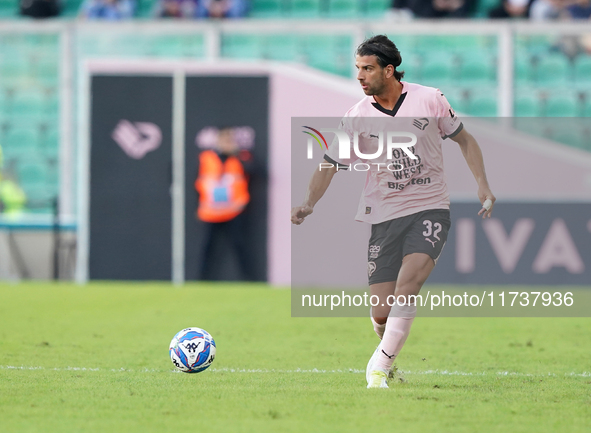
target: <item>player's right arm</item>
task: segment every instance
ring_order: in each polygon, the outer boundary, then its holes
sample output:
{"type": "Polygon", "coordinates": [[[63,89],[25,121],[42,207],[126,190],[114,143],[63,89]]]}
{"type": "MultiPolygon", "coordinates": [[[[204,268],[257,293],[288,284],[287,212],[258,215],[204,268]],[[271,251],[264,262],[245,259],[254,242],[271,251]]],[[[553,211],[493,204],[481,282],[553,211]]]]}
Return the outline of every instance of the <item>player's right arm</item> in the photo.
{"type": "Polygon", "coordinates": [[[312,214],[313,209],[316,204],[324,194],[329,186],[334,175],[337,171],[336,164],[331,167],[327,168],[320,166],[314,172],[310,180],[307,190],[305,198],[301,206],[292,208],[291,213],[291,221],[293,224],[300,225],[308,215],[312,214]]]}

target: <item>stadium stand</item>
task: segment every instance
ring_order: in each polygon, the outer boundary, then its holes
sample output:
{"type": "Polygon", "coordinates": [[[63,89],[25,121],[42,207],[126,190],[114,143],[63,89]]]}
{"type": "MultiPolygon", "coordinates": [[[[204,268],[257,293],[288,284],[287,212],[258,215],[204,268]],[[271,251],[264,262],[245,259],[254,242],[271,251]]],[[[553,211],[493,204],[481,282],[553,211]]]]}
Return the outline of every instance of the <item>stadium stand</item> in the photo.
{"type": "Polygon", "coordinates": [[[323,2],[320,0],[291,0],[291,6],[289,10],[289,16],[292,18],[316,18],[320,17],[323,10],[323,2]]]}
{"type": "Polygon", "coordinates": [[[390,0],[366,0],[365,7],[361,9],[364,10],[366,16],[370,18],[374,18],[383,17],[386,11],[390,8],[391,2],[390,0]]]}
{"type": "Polygon", "coordinates": [[[467,107],[467,111],[473,116],[486,117],[494,117],[498,114],[497,107],[497,101],[496,92],[477,92],[475,95],[471,96],[467,107]]]}
{"type": "Polygon", "coordinates": [[[223,57],[235,59],[255,59],[263,57],[263,37],[258,35],[242,34],[226,34],[222,36],[221,52],[223,57]]]}
{"type": "Polygon", "coordinates": [[[255,18],[276,18],[281,16],[285,13],[284,4],[283,0],[252,0],[251,5],[251,11],[250,15],[255,18]]]}
{"type": "Polygon", "coordinates": [[[328,0],[328,16],[332,18],[353,18],[362,15],[361,6],[361,2],[354,0],[328,0]]]}
{"type": "MultiPolygon", "coordinates": [[[[26,31],[13,32],[0,30],[0,136],[7,160],[21,172],[26,156],[33,154],[46,164],[53,180],[46,183],[57,195],[57,166],[59,142],[60,77],[60,36],[58,32],[36,32],[32,26],[26,31]]],[[[497,67],[498,41],[496,35],[456,35],[396,34],[395,25],[390,33],[402,52],[406,80],[440,87],[458,112],[475,116],[496,116],[499,108],[497,67]]],[[[583,50],[565,52],[559,38],[546,35],[516,35],[514,39],[514,78],[515,82],[514,115],[523,117],[546,116],[550,117],[591,116],[591,55],[583,50]]],[[[353,77],[353,45],[355,36],[350,32],[339,30],[313,33],[292,30],[288,24],[296,20],[288,20],[285,26],[272,33],[226,26],[219,33],[219,53],[222,58],[252,60],[262,59],[303,63],[320,70],[345,77],[353,77]]],[[[103,33],[88,31],[73,33],[74,67],[88,57],[148,57],[201,59],[207,56],[206,34],[200,29],[193,33],[168,31],[162,33],[140,32],[128,28],[120,31],[103,33]]],[[[251,16],[269,21],[274,18],[298,18],[302,23],[311,18],[329,18],[325,22],[335,23],[340,19],[350,22],[349,18],[382,18],[392,3],[388,0],[251,0],[251,16]]],[[[578,127],[573,130],[550,131],[553,137],[578,148],[590,150],[588,128],[578,127]]],[[[14,1],[0,0],[0,17],[21,21],[14,1]]],[[[62,15],[67,20],[77,16],[82,0],[66,0],[62,15]]],[[[157,0],[140,0],[138,18],[151,18],[157,0]]],[[[490,9],[498,5],[498,0],[480,0],[477,5],[474,16],[484,18],[490,9]]],[[[41,188],[27,184],[40,197],[41,188]]]]}
{"type": "Polygon", "coordinates": [[[583,86],[588,89],[591,84],[591,54],[582,54],[575,59],[574,64],[574,79],[577,85],[583,86]]]}
{"type": "Polygon", "coordinates": [[[525,94],[516,96],[514,103],[514,112],[515,116],[520,117],[535,117],[541,114],[539,109],[540,105],[536,97],[530,92],[526,92],[525,94]]]}
{"type": "Polygon", "coordinates": [[[578,96],[575,94],[569,94],[565,92],[564,94],[551,96],[546,100],[545,113],[544,113],[546,117],[575,117],[580,115],[579,102],[578,96]]]}
{"type": "Polygon", "coordinates": [[[559,52],[555,54],[547,54],[538,58],[537,59],[534,71],[534,81],[540,86],[548,86],[552,87],[559,86],[563,86],[569,82],[571,78],[571,73],[572,69],[569,61],[567,57],[559,52]]]}

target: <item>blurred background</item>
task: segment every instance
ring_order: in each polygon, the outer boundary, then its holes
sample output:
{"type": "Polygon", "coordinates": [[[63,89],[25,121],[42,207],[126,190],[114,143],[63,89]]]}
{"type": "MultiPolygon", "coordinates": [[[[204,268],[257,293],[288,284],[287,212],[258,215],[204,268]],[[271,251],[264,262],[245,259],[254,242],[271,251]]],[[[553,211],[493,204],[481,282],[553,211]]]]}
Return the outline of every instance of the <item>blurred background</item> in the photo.
{"type": "MultiPolygon", "coordinates": [[[[197,279],[266,281],[289,285],[289,226],[282,222],[291,206],[289,169],[281,167],[288,157],[290,117],[313,115],[340,116],[363,94],[355,87],[354,48],[367,36],[385,32],[402,52],[405,81],[440,87],[458,113],[468,116],[511,119],[511,127],[567,150],[571,161],[588,164],[591,146],[591,88],[591,4],[590,0],[195,0],[0,0],[0,279],[172,279],[178,282],[197,279]],[[251,261],[247,266],[239,244],[233,245],[231,232],[222,233],[217,251],[206,250],[206,224],[194,217],[199,200],[194,184],[199,172],[198,156],[208,145],[196,139],[201,133],[235,128],[242,158],[252,163],[248,170],[250,200],[244,212],[247,228],[243,230],[251,261]],[[205,255],[215,255],[215,270],[206,277],[201,266],[205,255]],[[134,145],[152,140],[153,147],[133,156],[134,145]],[[308,91],[298,94],[288,80],[305,81],[308,91]],[[544,121],[543,118],[570,117],[573,121],[544,121]],[[317,96],[330,87],[335,91],[324,99],[317,96]],[[322,110],[329,97],[333,105],[322,110]]],[[[588,204],[590,178],[581,177],[584,187],[569,200],[588,204]]],[[[550,198],[559,202],[560,190],[550,198]]]]}

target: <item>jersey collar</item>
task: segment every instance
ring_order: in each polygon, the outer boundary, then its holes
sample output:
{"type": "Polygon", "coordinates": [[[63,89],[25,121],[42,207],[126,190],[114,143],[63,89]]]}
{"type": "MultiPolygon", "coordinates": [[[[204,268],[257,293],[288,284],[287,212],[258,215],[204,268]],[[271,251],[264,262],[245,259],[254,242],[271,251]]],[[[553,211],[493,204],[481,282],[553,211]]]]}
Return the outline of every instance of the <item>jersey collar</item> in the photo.
{"type": "Polygon", "coordinates": [[[401,81],[402,87],[401,94],[392,110],[388,110],[375,101],[375,98],[372,96],[373,101],[372,106],[378,110],[390,116],[395,117],[400,107],[404,101],[407,95],[407,88],[406,83],[401,81]]]}

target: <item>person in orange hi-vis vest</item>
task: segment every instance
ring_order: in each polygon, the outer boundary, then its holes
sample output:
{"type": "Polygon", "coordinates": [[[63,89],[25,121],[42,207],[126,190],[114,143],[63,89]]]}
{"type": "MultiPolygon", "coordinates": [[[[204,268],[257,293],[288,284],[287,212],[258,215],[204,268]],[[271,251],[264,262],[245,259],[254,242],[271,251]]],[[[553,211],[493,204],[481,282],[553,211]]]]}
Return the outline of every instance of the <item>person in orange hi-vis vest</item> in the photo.
{"type": "Polygon", "coordinates": [[[217,280],[225,278],[214,273],[212,257],[215,246],[225,236],[235,250],[244,280],[254,280],[252,273],[252,267],[245,235],[245,224],[243,213],[250,200],[248,174],[244,167],[252,158],[250,152],[244,150],[240,151],[234,137],[234,130],[230,128],[224,128],[219,131],[217,148],[202,151],[199,156],[199,172],[195,184],[199,199],[196,215],[199,220],[203,222],[204,236],[204,248],[200,276],[200,280],[217,280]]]}

